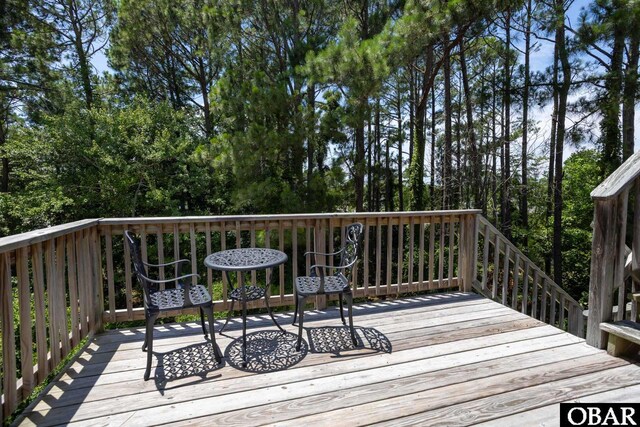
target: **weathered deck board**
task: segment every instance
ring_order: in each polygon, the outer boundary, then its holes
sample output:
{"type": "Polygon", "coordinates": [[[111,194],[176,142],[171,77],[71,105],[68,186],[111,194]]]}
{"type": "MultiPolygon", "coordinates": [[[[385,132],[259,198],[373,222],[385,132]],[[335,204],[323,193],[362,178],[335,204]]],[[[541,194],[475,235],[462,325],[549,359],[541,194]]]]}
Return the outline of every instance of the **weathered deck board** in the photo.
{"type": "MultiPolygon", "coordinates": [[[[142,329],[112,331],[96,337],[83,354],[48,390],[47,394],[25,412],[21,425],[151,425],[156,424],[201,425],[226,425],[293,424],[324,425],[333,420],[351,424],[389,423],[410,425],[440,423],[456,425],[484,422],[492,426],[511,419],[521,425],[535,425],[535,417],[557,422],[559,402],[601,394],[614,401],[618,389],[622,400],[640,387],[640,367],[589,346],[582,340],[494,302],[474,295],[457,293],[365,304],[354,309],[354,322],[364,343],[364,332],[375,330],[391,343],[391,353],[364,348],[341,350],[339,354],[310,352],[298,363],[284,370],[262,373],[240,371],[227,362],[222,368],[163,383],[142,380],[146,354],[139,350],[143,339],[142,329]]],[[[154,350],[161,354],[204,343],[199,327],[195,324],[157,326],[154,350]]],[[[305,324],[309,329],[341,326],[336,308],[320,312],[309,311],[305,324]]],[[[241,334],[235,321],[229,331],[217,336],[218,345],[224,350],[241,334]]],[[[275,330],[265,315],[251,317],[249,332],[275,330]]],[[[288,315],[278,314],[286,331],[295,332],[288,315]]],[[[161,370],[154,361],[153,376],[161,370]]]]}

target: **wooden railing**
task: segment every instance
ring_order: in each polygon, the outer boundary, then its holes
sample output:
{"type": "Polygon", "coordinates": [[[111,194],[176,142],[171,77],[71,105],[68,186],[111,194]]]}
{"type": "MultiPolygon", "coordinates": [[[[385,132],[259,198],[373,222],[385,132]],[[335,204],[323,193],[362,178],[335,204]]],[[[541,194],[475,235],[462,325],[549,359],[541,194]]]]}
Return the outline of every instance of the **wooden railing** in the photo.
{"type": "MultiPolygon", "coordinates": [[[[224,249],[255,246],[277,248],[289,254],[289,262],[279,267],[269,279],[272,284],[270,302],[272,307],[293,305],[292,278],[302,274],[309,274],[310,260],[303,256],[304,252],[313,250],[327,252],[337,251],[345,224],[358,221],[365,225],[360,262],[353,278],[354,297],[397,295],[404,293],[451,288],[471,290],[473,237],[476,211],[439,211],[434,212],[366,213],[248,216],[106,219],[100,221],[100,233],[103,238],[105,306],[103,317],[105,322],[136,320],[144,317],[139,291],[137,297],[131,271],[130,255],[122,237],[124,229],[131,229],[142,237],[142,255],[147,261],[160,263],[180,258],[191,259],[191,273],[200,274],[217,301],[216,310],[229,309],[228,286],[219,272],[204,268],[203,261],[208,253],[224,249]],[[117,295],[126,295],[126,300],[118,300],[117,295]]],[[[252,280],[266,282],[265,272],[252,272],[252,280]]],[[[314,300],[316,308],[323,308],[326,302],[322,296],[314,300]]],[[[249,308],[263,308],[264,300],[256,300],[249,308]]],[[[159,271],[162,277],[169,272],[159,271]]]]}
{"type": "MultiPolygon", "coordinates": [[[[133,278],[130,254],[123,238],[124,229],[132,230],[142,238],[141,254],[146,261],[160,263],[182,258],[191,259],[190,272],[198,273],[215,298],[217,312],[229,309],[229,286],[219,272],[206,269],[202,261],[211,252],[230,248],[255,246],[277,248],[289,254],[289,262],[270,273],[250,272],[251,280],[271,283],[270,306],[293,306],[292,282],[295,276],[310,273],[310,260],[302,255],[309,250],[332,252],[338,249],[345,225],[358,220],[365,225],[360,259],[351,284],[356,297],[384,297],[424,291],[455,290],[470,292],[474,287],[489,297],[515,309],[580,336],[584,331],[580,305],[561,289],[475,210],[425,212],[311,214],[289,215],[100,219],[88,220],[0,239],[0,280],[2,396],[1,413],[3,420],[13,412],[21,400],[28,396],[84,337],[100,331],[104,324],[144,319],[141,290],[133,278]]],[[[316,308],[326,307],[326,298],[318,297],[312,302],[316,308]]],[[[168,278],[178,272],[160,270],[159,277],[168,278]]],[[[263,308],[264,300],[252,302],[251,308],[263,308]]],[[[190,311],[169,313],[176,316],[190,311]]]]}
{"type": "Polygon", "coordinates": [[[77,222],[0,239],[0,307],[2,359],[0,363],[2,370],[1,380],[2,400],[0,407],[0,419],[4,420],[15,410],[19,402],[28,397],[37,385],[42,383],[47,377],[82,339],[101,328],[102,311],[100,289],[95,285],[99,282],[100,262],[98,220],[84,220],[77,222]]]}
{"type": "Polygon", "coordinates": [[[561,288],[491,224],[484,217],[479,216],[478,268],[474,288],[487,297],[544,322],[560,328],[580,337],[584,337],[584,323],[581,305],[561,288]]]}
{"type": "MultiPolygon", "coordinates": [[[[191,260],[191,271],[200,274],[217,301],[216,310],[227,310],[229,288],[219,274],[204,268],[203,259],[209,253],[226,248],[256,246],[279,248],[289,254],[291,260],[267,278],[256,272],[251,272],[252,280],[272,282],[270,305],[287,306],[293,303],[292,278],[301,273],[309,273],[309,260],[302,255],[309,250],[334,251],[340,243],[342,226],[358,220],[365,225],[360,262],[352,280],[356,297],[378,297],[430,290],[459,289],[470,293],[475,270],[477,210],[460,211],[243,216],[107,219],[87,220],[0,239],[0,321],[2,368],[0,419],[5,420],[83,338],[102,329],[103,323],[135,320],[144,318],[140,289],[133,279],[130,256],[123,239],[123,230],[130,229],[142,236],[142,256],[150,262],[186,258],[191,260]]],[[[314,302],[317,308],[325,307],[326,301],[319,296],[314,302]]],[[[160,271],[160,276],[168,276],[176,272],[160,271]]],[[[264,302],[258,301],[251,307],[261,307],[264,302]]]]}
{"type": "Polygon", "coordinates": [[[604,334],[600,329],[600,323],[615,320],[629,319],[636,322],[638,314],[638,307],[635,301],[630,301],[630,309],[627,311],[628,291],[635,293],[640,292],[640,285],[636,280],[637,275],[631,275],[630,284],[625,281],[626,246],[631,246],[631,269],[637,271],[640,266],[640,150],[626,161],[591,193],[594,205],[593,235],[589,295],[589,312],[587,324],[587,343],[598,348],[604,348],[606,344],[604,334]],[[627,217],[633,218],[631,237],[627,236],[627,217]],[[636,196],[629,216],[629,197],[632,192],[636,196]],[[613,308],[616,304],[618,308],[614,318],[613,308]]]}

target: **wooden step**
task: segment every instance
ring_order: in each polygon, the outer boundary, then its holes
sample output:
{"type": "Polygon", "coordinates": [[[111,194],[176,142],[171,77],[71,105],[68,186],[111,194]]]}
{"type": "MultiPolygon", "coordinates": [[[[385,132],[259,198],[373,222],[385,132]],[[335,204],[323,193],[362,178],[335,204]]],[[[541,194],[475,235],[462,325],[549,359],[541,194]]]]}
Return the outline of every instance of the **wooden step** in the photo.
{"type": "Polygon", "coordinates": [[[640,347],[640,324],[627,320],[624,320],[616,322],[606,322],[600,324],[600,329],[604,332],[608,333],[608,339],[607,352],[614,356],[629,356],[636,355],[640,347]]]}

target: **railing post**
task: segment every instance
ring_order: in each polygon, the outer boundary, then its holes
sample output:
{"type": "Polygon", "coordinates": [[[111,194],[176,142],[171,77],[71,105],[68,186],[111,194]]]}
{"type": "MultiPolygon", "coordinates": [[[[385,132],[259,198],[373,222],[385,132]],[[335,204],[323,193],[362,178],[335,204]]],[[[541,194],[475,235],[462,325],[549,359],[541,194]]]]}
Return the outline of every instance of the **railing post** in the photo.
{"type": "MultiPolygon", "coordinates": [[[[325,219],[317,219],[314,229],[314,252],[327,252],[326,246],[325,231],[325,219]]],[[[316,295],[314,304],[316,310],[321,310],[326,308],[327,304],[326,295],[316,295]]],[[[315,255],[315,264],[326,264],[325,256],[319,255],[321,256],[315,255]]]]}
{"type": "MultiPolygon", "coordinates": [[[[632,228],[633,232],[632,245],[632,272],[639,271],[640,267],[640,179],[635,179],[635,201],[633,211],[634,211],[632,228]]],[[[636,274],[632,274],[631,277],[632,282],[631,291],[632,293],[636,293],[640,291],[640,283],[636,274]]],[[[638,321],[638,303],[632,299],[631,316],[630,320],[634,321],[638,321]]]]}
{"type": "MultiPolygon", "coordinates": [[[[606,344],[604,335],[599,328],[600,323],[612,320],[612,313],[614,281],[618,275],[617,271],[620,263],[624,263],[624,251],[619,250],[620,242],[625,236],[627,195],[629,191],[624,191],[614,198],[595,199],[593,229],[592,254],[591,260],[587,332],[586,342],[596,348],[604,348],[606,344]]],[[[618,309],[626,309],[622,307],[618,309]]]]}
{"type": "Polygon", "coordinates": [[[461,237],[459,243],[462,249],[460,255],[460,276],[462,283],[459,284],[459,287],[462,292],[471,292],[476,269],[477,247],[478,238],[477,233],[478,226],[477,225],[477,214],[465,215],[461,218],[461,237]]]}
{"type": "Polygon", "coordinates": [[[94,316],[95,331],[96,333],[103,332],[104,328],[103,320],[104,304],[104,297],[102,277],[102,261],[101,238],[98,224],[91,228],[92,264],[93,275],[92,275],[94,292],[92,301],[94,306],[92,311],[94,316]]]}

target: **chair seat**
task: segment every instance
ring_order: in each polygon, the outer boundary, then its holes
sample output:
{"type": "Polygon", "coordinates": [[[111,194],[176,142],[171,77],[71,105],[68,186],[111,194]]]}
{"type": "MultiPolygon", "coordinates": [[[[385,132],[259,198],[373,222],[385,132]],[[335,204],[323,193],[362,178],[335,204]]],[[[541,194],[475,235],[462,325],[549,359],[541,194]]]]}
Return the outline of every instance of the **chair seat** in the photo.
{"type": "Polygon", "coordinates": [[[264,297],[266,293],[266,289],[255,285],[248,286],[244,286],[236,288],[230,293],[230,299],[242,301],[242,296],[243,290],[242,292],[243,287],[245,291],[245,300],[247,301],[256,300],[264,297]]]}
{"type": "MultiPolygon", "coordinates": [[[[296,278],[296,292],[300,295],[306,296],[309,295],[315,295],[319,294],[321,279],[317,277],[301,276],[296,278]]],[[[349,290],[348,282],[345,277],[336,275],[337,276],[325,276],[324,281],[324,294],[333,294],[342,293],[349,290]]]]}
{"type": "MultiPolygon", "coordinates": [[[[175,289],[171,288],[154,292],[150,294],[150,299],[153,306],[149,309],[161,310],[160,311],[183,308],[185,303],[184,293],[184,289],[179,288],[175,289]]],[[[205,286],[201,285],[197,285],[190,288],[190,298],[194,306],[206,304],[211,302],[211,298],[205,286]]]]}

